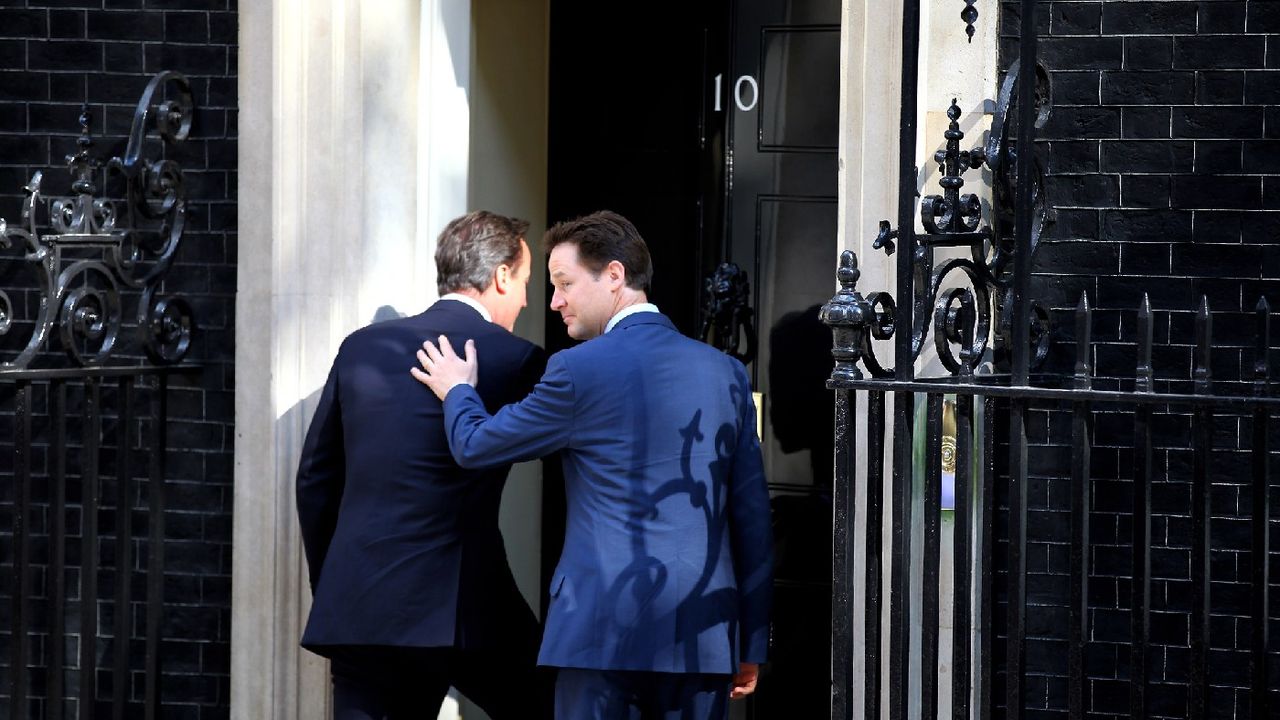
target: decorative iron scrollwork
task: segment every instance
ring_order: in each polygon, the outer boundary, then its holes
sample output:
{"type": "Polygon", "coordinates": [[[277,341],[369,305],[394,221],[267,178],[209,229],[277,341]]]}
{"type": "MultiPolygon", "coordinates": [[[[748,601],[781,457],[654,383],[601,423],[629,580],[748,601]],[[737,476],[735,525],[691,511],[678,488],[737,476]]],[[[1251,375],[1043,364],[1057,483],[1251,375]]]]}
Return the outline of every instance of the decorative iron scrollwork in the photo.
{"type": "Polygon", "coordinates": [[[707,343],[746,364],[754,360],[757,350],[757,339],[752,320],[753,312],[749,304],[750,294],[750,284],[747,274],[734,263],[721,263],[711,276],[707,277],[704,287],[705,291],[702,310],[703,320],[699,336],[707,343]],[[745,352],[740,352],[745,339],[745,352]]]}
{"type": "MultiPolygon", "coordinates": [[[[1014,199],[1018,181],[1016,170],[1018,149],[1017,124],[1014,120],[1019,94],[1017,83],[1020,62],[1015,59],[1008,71],[997,99],[997,104],[984,152],[985,161],[993,176],[993,216],[992,227],[996,237],[995,250],[1000,253],[996,266],[1002,266],[1005,259],[1003,249],[1013,248],[1014,199]]],[[[1033,205],[1031,243],[1033,253],[1045,229],[1053,220],[1053,214],[1047,204],[1044,191],[1044,162],[1037,154],[1033,178],[1033,205]]],[[[1052,110],[1050,77],[1044,66],[1037,62],[1034,100],[1036,109],[1034,127],[1040,129],[1046,124],[1052,110]]]]}
{"type": "MultiPolygon", "coordinates": [[[[87,105],[82,109],[76,153],[67,157],[73,197],[42,198],[42,173],[36,172],[27,186],[20,227],[10,227],[0,218],[0,246],[8,248],[15,239],[26,245],[23,260],[38,266],[40,300],[31,338],[14,360],[0,364],[5,369],[26,367],[46,345],[56,324],[62,347],[76,364],[97,365],[106,362],[115,348],[123,323],[122,289],[140,290],[137,321],[147,355],[156,363],[178,363],[188,350],[194,323],[190,305],[181,297],[160,295],[159,282],[171,265],[184,234],[187,210],[182,168],[173,160],[146,158],[148,139],[157,137],[167,149],[187,139],[194,114],[194,104],[188,79],[176,72],[162,72],[151,79],[137,105],[125,153],[106,162],[107,171],[123,176],[126,186],[123,216],[111,200],[99,197],[95,179],[104,165],[92,156],[91,114],[87,105]]],[[[0,336],[14,328],[13,302],[0,290],[0,336]]]]}
{"type": "MultiPolygon", "coordinates": [[[[933,154],[943,176],[938,181],[943,193],[923,197],[919,203],[923,233],[916,234],[913,249],[914,283],[911,361],[918,357],[931,333],[940,362],[953,374],[971,374],[990,349],[995,366],[1007,369],[1012,339],[1010,293],[1012,270],[1009,260],[1015,250],[1013,202],[1019,180],[1015,171],[1019,142],[1012,119],[1020,99],[1016,84],[1019,64],[1014,62],[1001,89],[987,143],[967,151],[959,149],[965,135],[959,125],[961,110],[954,98],[947,111],[946,145],[933,154]],[[992,172],[993,194],[990,223],[985,222],[983,204],[974,193],[961,194],[965,172],[985,166],[992,172]],[[969,247],[971,257],[946,259],[935,267],[934,249],[938,247],[969,247]],[[969,286],[950,287],[949,277],[959,272],[969,286]]],[[[886,340],[894,336],[895,302],[887,292],[871,293],[864,299],[849,287],[848,294],[863,304],[855,315],[833,311],[832,319],[856,316],[868,332],[856,332],[859,344],[857,357],[874,377],[888,377],[894,373],[877,359],[872,339],[886,340]]],[[[1032,254],[1052,217],[1043,192],[1043,162],[1036,162],[1033,177],[1033,217],[1030,244],[1032,254]]],[[[1030,317],[1031,357],[1033,366],[1038,366],[1048,353],[1049,318],[1045,309],[1032,301],[1030,317]]],[[[1043,127],[1051,110],[1048,73],[1037,63],[1037,84],[1031,95],[1037,114],[1035,128],[1043,127]]],[[[882,220],[872,247],[892,256],[901,232],[882,220]]],[[[844,284],[846,265],[843,256],[838,276],[844,284]]],[[[830,307],[841,307],[841,294],[837,294],[830,307]]],[[[850,261],[856,281],[856,258],[850,261]]],[[[836,373],[844,372],[838,362],[836,373]]]]}

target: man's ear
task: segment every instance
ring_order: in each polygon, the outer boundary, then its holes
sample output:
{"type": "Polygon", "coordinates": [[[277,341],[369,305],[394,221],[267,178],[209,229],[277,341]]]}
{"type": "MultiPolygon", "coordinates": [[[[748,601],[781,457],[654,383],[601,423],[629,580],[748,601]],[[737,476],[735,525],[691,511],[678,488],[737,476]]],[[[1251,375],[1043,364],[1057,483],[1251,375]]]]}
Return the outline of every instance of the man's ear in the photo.
{"type": "Polygon", "coordinates": [[[626,285],[626,271],[622,263],[616,260],[611,260],[605,268],[605,272],[613,289],[619,289],[626,285]]]}
{"type": "Polygon", "coordinates": [[[506,294],[509,290],[512,281],[513,271],[509,265],[505,264],[501,264],[494,270],[493,283],[494,289],[500,294],[506,294]]]}

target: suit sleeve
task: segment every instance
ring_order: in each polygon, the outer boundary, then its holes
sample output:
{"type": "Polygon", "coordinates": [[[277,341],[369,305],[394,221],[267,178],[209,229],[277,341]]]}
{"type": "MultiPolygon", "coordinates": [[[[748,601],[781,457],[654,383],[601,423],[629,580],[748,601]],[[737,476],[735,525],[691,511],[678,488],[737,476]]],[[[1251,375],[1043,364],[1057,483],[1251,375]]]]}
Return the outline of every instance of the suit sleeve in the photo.
{"type": "Polygon", "coordinates": [[[335,363],[320,397],[315,413],[303,444],[296,480],[296,500],[301,532],[308,564],[310,584],[313,592],[319,580],[320,572],[336,527],[338,511],[345,485],[345,462],[344,439],[339,401],[337,395],[337,367],[335,363]]]}
{"type": "Polygon", "coordinates": [[[574,394],[572,379],[563,361],[557,353],[548,360],[546,372],[530,394],[522,401],[503,407],[497,414],[490,416],[474,388],[469,385],[459,385],[450,390],[444,401],[445,426],[452,455],[461,467],[471,469],[492,467],[539,458],[565,447],[570,443],[573,424],[574,394]]]}
{"type": "Polygon", "coordinates": [[[736,368],[737,381],[735,392],[743,396],[738,443],[733,454],[729,498],[730,529],[736,579],[739,595],[740,656],[741,662],[760,663],[766,660],[773,584],[773,542],[770,505],[760,446],[756,433],[755,408],[745,371],[739,364],[736,368]]]}

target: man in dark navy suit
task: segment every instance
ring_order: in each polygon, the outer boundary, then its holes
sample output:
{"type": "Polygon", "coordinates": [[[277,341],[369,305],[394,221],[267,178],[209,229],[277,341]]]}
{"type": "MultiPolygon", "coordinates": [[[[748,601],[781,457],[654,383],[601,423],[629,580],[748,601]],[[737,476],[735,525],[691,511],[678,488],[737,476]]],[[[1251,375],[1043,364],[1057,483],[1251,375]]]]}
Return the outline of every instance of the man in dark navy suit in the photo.
{"type": "Polygon", "coordinates": [[[682,335],[646,298],[653,269],[646,245],[632,224],[614,213],[600,212],[554,227],[547,233],[548,267],[554,291],[551,308],[560,312],[572,338],[588,341],[552,356],[542,379],[527,399],[494,412],[479,394],[490,359],[482,343],[466,341],[464,359],[454,353],[457,335],[425,343],[413,374],[444,401],[445,426],[452,455],[462,467],[483,467],[562,452],[568,510],[564,549],[550,586],[551,598],[539,663],[559,668],[555,692],[556,720],[720,720],[727,716],[728,699],[753,692],[767,645],[772,579],[772,543],[768,492],[764,477],[749,378],[739,361],[682,335]]]}
{"type": "Polygon", "coordinates": [[[535,676],[539,625],[514,583],[498,524],[499,505],[510,462],[489,463],[484,470],[465,470],[452,460],[445,438],[443,407],[405,372],[404,360],[429,336],[473,340],[487,358],[478,382],[478,400],[490,413],[527,395],[545,367],[545,352],[510,332],[525,302],[530,263],[525,222],[481,211],[453,220],[440,235],[436,255],[440,300],[418,316],[376,323],[353,333],[341,344],[303,446],[297,477],[297,505],[314,600],[302,641],[303,647],[332,659],[335,720],[434,718],[450,685],[455,687],[497,720],[550,717],[550,683],[535,676]]]}

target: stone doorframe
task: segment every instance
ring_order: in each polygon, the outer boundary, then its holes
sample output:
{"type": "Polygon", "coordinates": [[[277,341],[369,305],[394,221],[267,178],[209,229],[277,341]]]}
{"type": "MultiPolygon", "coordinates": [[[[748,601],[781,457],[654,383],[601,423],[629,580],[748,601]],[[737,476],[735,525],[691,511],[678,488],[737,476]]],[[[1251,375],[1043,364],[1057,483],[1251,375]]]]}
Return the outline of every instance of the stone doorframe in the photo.
{"type": "Polygon", "coordinates": [[[297,646],[311,599],[294,506],[293,477],[306,424],[339,342],[350,331],[390,312],[419,312],[435,295],[432,229],[466,210],[471,0],[265,0],[240,6],[240,98],[238,290],[236,308],[236,416],[230,717],[290,720],[328,717],[329,692],[324,661],[297,646]]]}
{"type": "MultiPolygon", "coordinates": [[[[307,421],[337,345],[345,335],[389,308],[403,311],[425,307],[434,294],[432,229],[467,209],[473,0],[379,0],[373,13],[359,0],[261,0],[240,7],[238,292],[236,307],[236,415],[231,675],[231,717],[294,720],[328,717],[329,694],[324,662],[297,647],[310,596],[294,507],[293,475],[307,421]]],[[[897,0],[843,0],[842,21],[838,247],[859,250],[863,286],[892,289],[892,265],[869,251],[878,219],[895,217],[898,121],[897,108],[900,9],[897,0]]],[[[996,12],[988,12],[971,47],[955,42],[956,2],[932,0],[924,45],[928,57],[977,53],[984,59],[952,63],[952,74],[923,79],[920,108],[940,114],[951,95],[972,111],[961,124],[971,130],[994,83],[996,12]]],[[[926,112],[919,122],[922,148],[936,145],[926,112]]],[[[948,66],[922,60],[921,67],[948,66]]]]}

